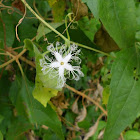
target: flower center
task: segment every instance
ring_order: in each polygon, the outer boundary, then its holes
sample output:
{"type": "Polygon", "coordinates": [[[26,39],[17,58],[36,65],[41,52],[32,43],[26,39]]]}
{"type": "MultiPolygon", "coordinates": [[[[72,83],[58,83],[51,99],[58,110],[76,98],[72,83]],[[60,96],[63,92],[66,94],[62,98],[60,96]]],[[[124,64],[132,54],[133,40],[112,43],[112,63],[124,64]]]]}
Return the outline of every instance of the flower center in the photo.
{"type": "Polygon", "coordinates": [[[62,65],[64,65],[64,62],[59,63],[62,65]]]}

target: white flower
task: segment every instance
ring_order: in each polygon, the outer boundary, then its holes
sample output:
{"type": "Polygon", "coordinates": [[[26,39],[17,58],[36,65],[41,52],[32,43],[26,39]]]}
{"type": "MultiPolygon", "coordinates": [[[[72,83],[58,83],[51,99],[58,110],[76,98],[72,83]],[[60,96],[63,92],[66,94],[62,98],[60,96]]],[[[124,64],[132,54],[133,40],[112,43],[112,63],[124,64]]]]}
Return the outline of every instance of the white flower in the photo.
{"type": "Polygon", "coordinates": [[[80,52],[81,51],[77,49],[78,47],[77,45],[73,44],[68,47],[68,48],[64,45],[63,45],[58,42],[56,44],[56,48],[54,48],[53,44],[47,47],[48,51],[50,51],[53,57],[55,57],[55,59],[51,58],[48,57],[50,56],[45,56],[45,59],[40,59],[40,66],[41,64],[43,74],[45,74],[49,73],[49,75],[52,79],[53,78],[58,76],[57,82],[58,82],[57,88],[62,88],[64,85],[66,81],[66,78],[77,80],[81,79],[79,78],[83,76],[84,76],[81,70],[80,71],[80,66],[73,66],[70,64],[74,61],[78,64],[82,63],[81,62],[80,58],[78,56],[80,52]],[[57,47],[60,47],[60,50],[59,48],[57,47]],[[59,51],[57,50],[59,49],[59,51]]]}

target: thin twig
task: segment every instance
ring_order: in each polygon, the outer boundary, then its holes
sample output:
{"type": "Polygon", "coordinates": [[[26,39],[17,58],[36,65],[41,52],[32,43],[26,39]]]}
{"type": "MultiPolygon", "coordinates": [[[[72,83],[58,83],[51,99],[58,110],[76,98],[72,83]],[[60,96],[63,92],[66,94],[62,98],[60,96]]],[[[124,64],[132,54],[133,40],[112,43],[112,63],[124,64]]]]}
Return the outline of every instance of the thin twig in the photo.
{"type": "Polygon", "coordinates": [[[5,53],[0,53],[0,55],[7,55],[5,56],[9,55],[5,53]]]}
{"type": "Polygon", "coordinates": [[[43,19],[45,19],[43,17],[39,12],[36,6],[36,4],[35,0],[33,2],[33,6],[38,15],[43,19]]]}
{"type": "Polygon", "coordinates": [[[19,46],[21,47],[12,48],[12,50],[15,50],[23,48],[23,46],[19,46]]]}
{"type": "Polygon", "coordinates": [[[124,140],[123,133],[120,134],[122,135],[120,135],[122,140],[124,140]]]}
{"type": "MultiPolygon", "coordinates": [[[[22,56],[20,56],[19,59],[20,59],[31,66],[35,68],[36,66],[34,65],[36,64],[22,56]]],[[[15,54],[13,55],[18,55],[18,53],[14,51],[11,51],[11,53],[15,54]]]]}
{"type": "Polygon", "coordinates": [[[12,59],[5,63],[1,65],[0,64],[0,68],[2,68],[6,66],[14,61],[22,56],[27,50],[25,48],[24,50],[12,59]]]}
{"type": "Polygon", "coordinates": [[[23,17],[21,18],[16,26],[15,30],[16,32],[16,37],[19,42],[20,42],[20,40],[18,34],[18,27],[22,22],[26,15],[26,5],[25,7],[25,11],[23,17]]]}
{"type": "Polygon", "coordinates": [[[77,94],[83,97],[84,98],[88,99],[90,101],[101,109],[103,113],[107,116],[107,111],[97,102],[85,94],[79,91],[78,91],[75,89],[67,85],[65,85],[65,87],[77,94]]]}
{"type": "Polygon", "coordinates": [[[70,22],[66,28],[63,32],[62,34],[64,34],[67,29],[68,31],[69,26],[73,23],[77,16],[79,9],[79,2],[80,4],[79,0],[78,1],[78,5],[75,16],[74,17],[71,22],[70,22]]]}

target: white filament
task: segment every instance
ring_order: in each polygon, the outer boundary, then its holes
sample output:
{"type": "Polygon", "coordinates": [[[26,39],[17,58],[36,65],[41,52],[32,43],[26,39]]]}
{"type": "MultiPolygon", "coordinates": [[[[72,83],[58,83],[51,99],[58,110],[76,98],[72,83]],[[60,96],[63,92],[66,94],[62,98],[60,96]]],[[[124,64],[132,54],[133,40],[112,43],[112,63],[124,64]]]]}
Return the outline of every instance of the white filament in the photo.
{"type": "Polygon", "coordinates": [[[49,56],[46,56],[42,59],[40,59],[40,66],[42,67],[41,71],[42,69],[43,74],[45,74],[49,73],[49,77],[52,78],[58,77],[57,82],[57,88],[62,88],[64,85],[66,81],[66,77],[65,74],[69,74],[68,75],[69,80],[72,75],[72,77],[71,79],[75,80],[79,80],[81,76],[82,78],[84,75],[80,69],[80,66],[72,66],[70,62],[76,61],[75,62],[79,64],[81,63],[81,59],[79,58],[80,50],[78,50],[78,46],[75,44],[69,45],[71,46],[67,49],[66,49],[67,47],[58,42],[56,42],[56,47],[52,44],[46,48],[50,51],[53,56],[53,58],[49,58],[49,56]],[[60,47],[59,51],[58,52],[58,47],[60,47]]]}

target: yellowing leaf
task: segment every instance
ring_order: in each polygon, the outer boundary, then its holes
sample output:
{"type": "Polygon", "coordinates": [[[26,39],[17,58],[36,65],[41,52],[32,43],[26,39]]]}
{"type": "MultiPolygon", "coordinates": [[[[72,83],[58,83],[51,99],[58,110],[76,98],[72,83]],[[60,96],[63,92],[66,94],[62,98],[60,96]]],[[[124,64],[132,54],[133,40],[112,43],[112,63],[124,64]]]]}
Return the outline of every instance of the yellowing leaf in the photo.
{"type": "Polygon", "coordinates": [[[49,73],[44,75],[41,70],[43,68],[40,66],[40,62],[39,60],[43,58],[43,56],[36,47],[35,45],[34,48],[34,49],[36,61],[36,75],[35,88],[33,92],[34,99],[35,97],[39,102],[45,106],[46,106],[48,101],[53,97],[57,95],[58,90],[56,89],[57,85],[57,79],[53,78],[53,80],[49,75],[49,73]]]}
{"type": "Polygon", "coordinates": [[[107,105],[109,97],[110,93],[109,95],[110,91],[110,88],[107,86],[108,87],[104,88],[103,93],[102,104],[103,104],[107,105]]]}
{"type": "Polygon", "coordinates": [[[44,87],[41,81],[38,81],[36,78],[36,86],[33,92],[33,94],[34,98],[38,100],[42,105],[46,107],[47,104],[49,100],[53,97],[57,95],[58,91],[59,90],[47,88],[44,87]]]}
{"type": "Polygon", "coordinates": [[[34,98],[38,100],[40,103],[46,107],[47,104],[49,100],[53,97],[57,95],[58,90],[62,90],[57,88],[58,80],[57,82],[58,77],[52,78],[50,77],[50,73],[48,72],[47,74],[43,74],[42,69],[41,71],[42,67],[40,65],[40,59],[43,59],[43,56],[35,45],[28,39],[27,39],[24,41],[25,45],[26,43],[25,48],[30,50],[33,49],[34,49],[35,57],[36,69],[36,73],[35,88],[33,92],[33,94],[34,98]]]}
{"type": "Polygon", "coordinates": [[[63,0],[58,0],[52,7],[53,16],[56,23],[57,22],[61,22],[63,19],[65,8],[65,1],[63,0]]]}
{"type": "Polygon", "coordinates": [[[51,8],[57,1],[58,0],[56,0],[47,0],[51,8]]]}

